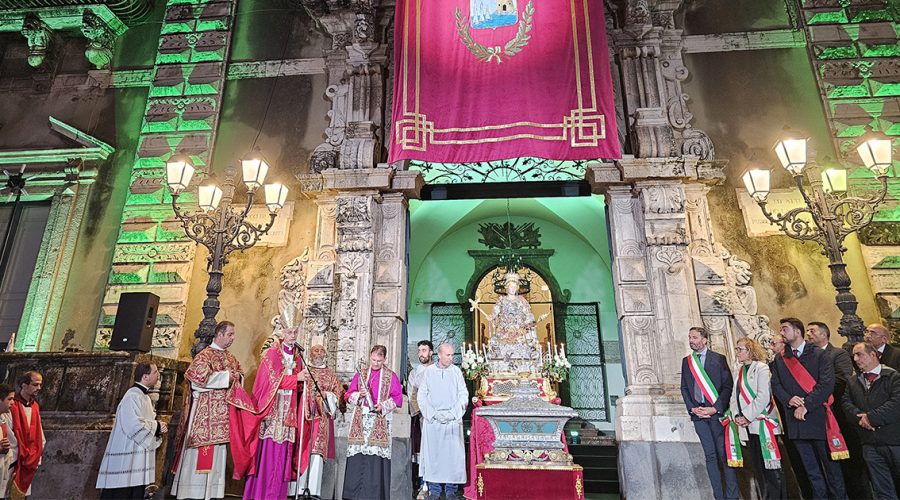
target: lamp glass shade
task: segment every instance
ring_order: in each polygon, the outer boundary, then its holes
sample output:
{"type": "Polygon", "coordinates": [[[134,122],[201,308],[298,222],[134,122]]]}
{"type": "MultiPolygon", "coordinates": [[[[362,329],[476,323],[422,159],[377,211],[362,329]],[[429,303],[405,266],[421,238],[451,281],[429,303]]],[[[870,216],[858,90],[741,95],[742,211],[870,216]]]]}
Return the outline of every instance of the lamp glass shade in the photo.
{"type": "Polygon", "coordinates": [[[771,171],[763,169],[755,169],[745,172],[742,178],[746,189],[751,197],[758,202],[764,202],[770,192],[771,176],[771,171]]]}
{"type": "Polygon", "coordinates": [[[864,142],[857,147],[857,151],[865,166],[878,176],[885,175],[892,164],[892,147],[891,140],[887,139],[871,139],[864,142]]]}
{"type": "Polygon", "coordinates": [[[288,188],[280,183],[265,184],[265,200],[267,206],[271,212],[276,212],[282,208],[285,204],[288,192],[288,188]]]}
{"type": "Polygon", "coordinates": [[[241,160],[243,180],[248,189],[252,191],[263,185],[269,166],[265,160],[259,155],[253,155],[241,160]]]}
{"type": "Polygon", "coordinates": [[[807,160],[807,139],[784,139],[775,145],[774,150],[782,166],[794,176],[800,175],[806,164],[807,160]]]}
{"type": "Polygon", "coordinates": [[[827,193],[842,193],[847,191],[847,171],[843,169],[828,169],[821,172],[823,186],[823,190],[827,193]]]}
{"type": "Polygon", "coordinates": [[[212,211],[216,209],[222,199],[223,193],[219,187],[214,185],[201,185],[198,189],[198,203],[201,209],[205,211],[212,211]]]}
{"type": "Polygon", "coordinates": [[[195,168],[191,164],[189,160],[186,156],[179,155],[175,155],[166,162],[167,185],[172,192],[177,193],[187,189],[195,172],[195,168]]]}

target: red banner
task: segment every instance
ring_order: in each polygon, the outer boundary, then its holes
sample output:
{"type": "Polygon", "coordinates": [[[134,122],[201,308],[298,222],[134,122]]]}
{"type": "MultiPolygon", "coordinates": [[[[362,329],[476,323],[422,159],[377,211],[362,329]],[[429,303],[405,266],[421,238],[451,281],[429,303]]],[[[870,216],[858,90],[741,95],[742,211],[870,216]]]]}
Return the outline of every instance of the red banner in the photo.
{"type": "Polygon", "coordinates": [[[451,163],[477,162],[531,156],[559,160],[577,160],[620,157],[620,147],[615,129],[615,116],[602,2],[597,0],[398,0],[395,15],[393,118],[391,127],[389,162],[407,159],[451,163]]]}

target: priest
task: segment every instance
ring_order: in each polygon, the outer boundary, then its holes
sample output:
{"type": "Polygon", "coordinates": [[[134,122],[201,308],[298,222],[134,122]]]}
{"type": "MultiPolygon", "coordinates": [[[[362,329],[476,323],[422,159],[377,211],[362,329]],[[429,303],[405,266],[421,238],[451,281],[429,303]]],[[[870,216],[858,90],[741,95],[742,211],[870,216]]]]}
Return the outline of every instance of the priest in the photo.
{"type": "Polygon", "coordinates": [[[167,425],[163,422],[157,421],[152,402],[148,394],[151,387],[155,386],[159,379],[159,372],[157,366],[151,363],[137,363],[134,373],[135,383],[125,394],[117,408],[114,427],[108,441],[98,474],[96,488],[102,490],[100,500],[143,500],[146,486],[155,482],[156,450],[161,445],[163,434],[167,432],[167,425]]]}
{"type": "Polygon", "coordinates": [[[189,403],[182,410],[188,417],[185,425],[180,425],[176,442],[176,458],[173,466],[174,478],[171,494],[180,499],[207,499],[224,497],[226,476],[227,444],[230,439],[231,407],[239,407],[255,412],[255,408],[242,387],[243,373],[236,357],[227,350],[235,339],[235,325],[228,321],[222,321],[215,327],[215,337],[210,345],[197,354],[184,374],[191,387],[189,403]]]}
{"type": "MultiPolygon", "coordinates": [[[[321,395],[317,393],[311,379],[304,393],[305,409],[303,413],[304,433],[301,471],[302,475],[299,479],[299,487],[301,492],[307,491],[313,498],[321,496],[324,460],[335,460],[334,418],[338,409],[338,402],[343,396],[344,390],[343,385],[335,372],[328,368],[326,362],[326,350],[321,344],[315,344],[310,347],[307,369],[318,385],[321,395]]],[[[293,483],[289,489],[289,496],[297,485],[293,483]]]]}
{"type": "Polygon", "coordinates": [[[275,340],[263,353],[261,363],[255,379],[253,393],[257,406],[256,416],[242,412],[245,428],[247,420],[255,418],[262,421],[257,425],[258,431],[250,435],[251,443],[248,448],[253,454],[249,468],[239,462],[239,454],[235,453],[235,477],[248,472],[243,498],[251,500],[284,499],[287,495],[289,483],[296,473],[298,456],[296,443],[302,438],[298,434],[298,423],[299,395],[306,378],[296,344],[298,329],[291,327],[281,331],[284,338],[275,340]]]}
{"type": "Polygon", "coordinates": [[[35,398],[42,388],[42,375],[36,371],[27,371],[17,378],[17,390],[15,402],[10,408],[13,425],[13,430],[17,444],[17,458],[14,466],[12,482],[9,489],[9,497],[16,499],[24,498],[31,494],[31,485],[41,461],[43,449],[46,442],[41,422],[39,405],[35,398]]]}
{"type": "Polygon", "coordinates": [[[399,379],[391,370],[384,366],[387,349],[382,345],[374,345],[370,351],[368,368],[356,372],[344,397],[353,409],[348,439],[347,460],[342,494],[344,499],[386,500],[390,498],[390,470],[392,435],[392,415],[395,409],[402,406],[402,390],[399,379]]]}
{"type": "Polygon", "coordinates": [[[453,364],[454,346],[445,343],[438,346],[438,362],[425,370],[421,386],[418,391],[418,403],[423,417],[423,428],[421,458],[422,475],[427,485],[430,498],[440,498],[443,488],[446,498],[454,498],[458,487],[466,482],[466,462],[462,421],[468,402],[468,392],[460,369],[453,364]]]}

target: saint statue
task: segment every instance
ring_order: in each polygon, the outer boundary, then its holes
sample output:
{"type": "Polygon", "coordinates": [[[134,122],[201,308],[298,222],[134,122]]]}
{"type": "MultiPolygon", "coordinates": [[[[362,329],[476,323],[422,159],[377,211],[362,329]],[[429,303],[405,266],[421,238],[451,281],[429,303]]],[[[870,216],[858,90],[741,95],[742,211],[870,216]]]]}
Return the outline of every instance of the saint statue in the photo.
{"type": "Polygon", "coordinates": [[[536,332],[536,324],[544,319],[546,315],[535,319],[531,306],[524,296],[518,294],[518,289],[520,276],[514,272],[508,272],[505,276],[506,294],[499,297],[490,315],[479,307],[477,300],[469,300],[473,311],[476,307],[485,315],[490,325],[490,335],[487,341],[487,359],[492,374],[507,373],[539,373],[541,368],[539,345],[536,332]]]}

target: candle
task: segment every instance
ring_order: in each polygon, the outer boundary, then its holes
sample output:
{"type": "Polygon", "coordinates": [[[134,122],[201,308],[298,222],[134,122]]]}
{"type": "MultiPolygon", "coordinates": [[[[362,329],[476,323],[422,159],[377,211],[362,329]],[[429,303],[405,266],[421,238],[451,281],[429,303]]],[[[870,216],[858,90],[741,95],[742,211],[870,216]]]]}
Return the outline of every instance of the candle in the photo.
{"type": "Polygon", "coordinates": [[[562,357],[564,358],[566,357],[565,350],[565,343],[562,343],[561,345],[562,353],[562,357]]]}

